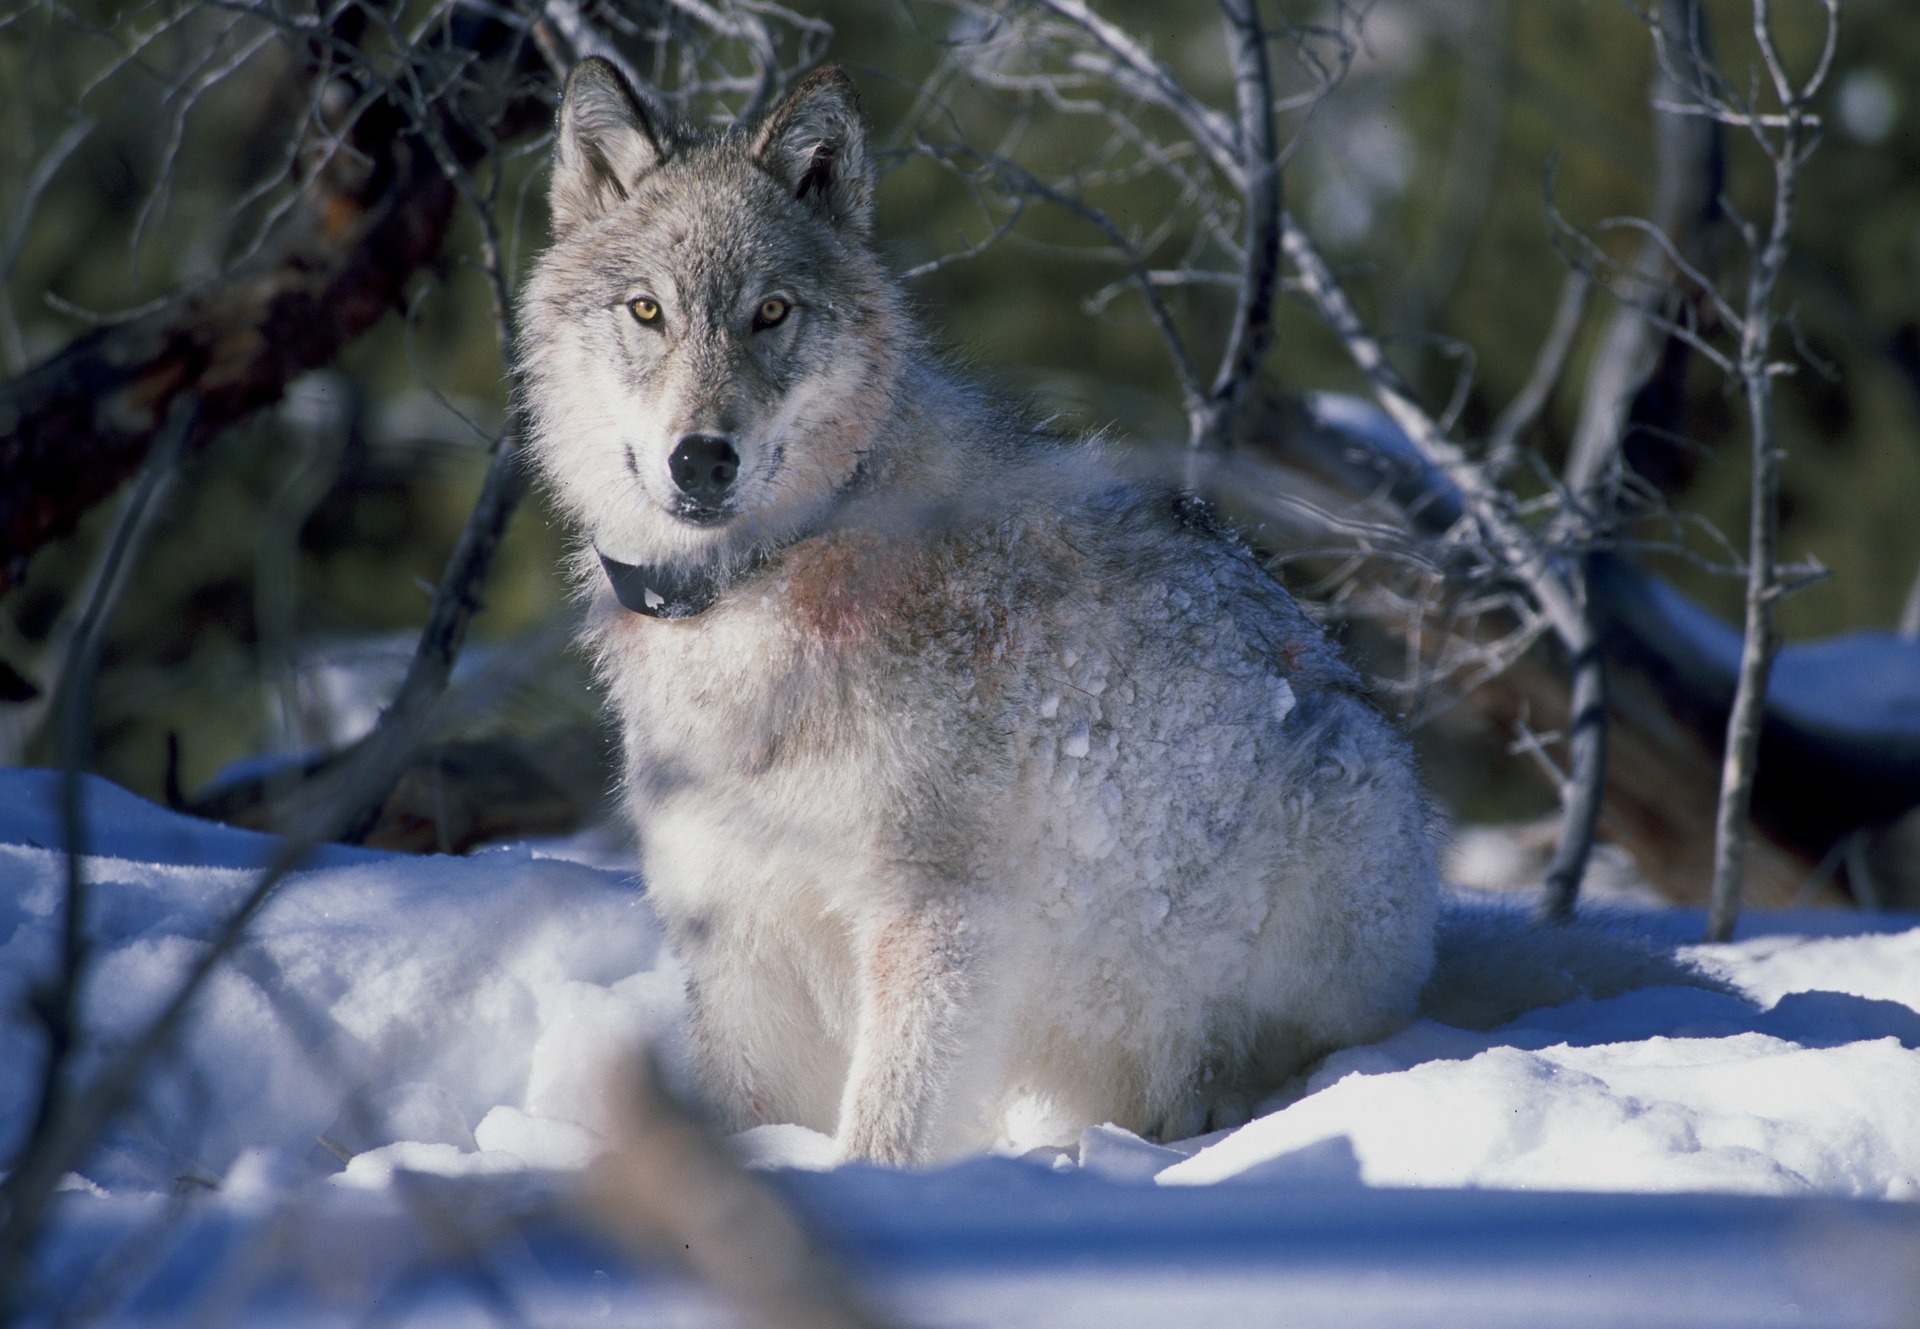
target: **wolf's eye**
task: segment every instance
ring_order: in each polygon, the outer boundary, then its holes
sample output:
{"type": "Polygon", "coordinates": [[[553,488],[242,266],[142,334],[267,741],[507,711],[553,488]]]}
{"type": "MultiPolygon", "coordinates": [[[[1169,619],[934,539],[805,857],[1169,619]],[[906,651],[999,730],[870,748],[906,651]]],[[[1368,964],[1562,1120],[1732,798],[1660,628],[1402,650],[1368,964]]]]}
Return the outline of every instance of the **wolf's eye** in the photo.
{"type": "Polygon", "coordinates": [[[628,307],[634,318],[643,325],[654,325],[659,322],[661,315],[661,308],[657,301],[647,297],[638,297],[628,302],[628,307]]]}
{"type": "Polygon", "coordinates": [[[783,321],[791,310],[788,301],[776,297],[767,299],[761,302],[756,311],[754,323],[756,331],[774,327],[783,321]]]}

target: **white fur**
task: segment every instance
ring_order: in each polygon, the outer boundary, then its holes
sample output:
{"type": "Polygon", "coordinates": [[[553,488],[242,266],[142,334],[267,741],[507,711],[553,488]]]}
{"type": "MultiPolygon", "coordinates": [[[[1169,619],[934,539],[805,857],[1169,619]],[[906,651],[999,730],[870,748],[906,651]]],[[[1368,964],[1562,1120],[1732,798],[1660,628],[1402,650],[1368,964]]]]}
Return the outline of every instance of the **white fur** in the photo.
{"type": "MultiPolygon", "coordinates": [[[[866,499],[883,549],[860,575],[929,559],[925,544],[956,543],[970,566],[932,570],[904,617],[928,616],[974,651],[964,662],[898,650],[899,610],[830,637],[792,595],[825,538],[794,547],[778,567],[692,622],[640,620],[599,594],[592,632],[611,703],[622,719],[645,875],[695,978],[696,1031],[709,1086],[737,1124],[789,1120],[838,1133],[847,1152],[905,1161],[990,1143],[1022,1096],[1042,1099],[1063,1134],[1105,1120],[1175,1136],[1230,1122],[1256,1096],[1328,1049],[1383,1035],[1408,1017],[1430,966],[1436,885],[1423,808],[1404,750],[1297,612],[1284,618],[1300,657],[1291,680],[1221,618],[1247,586],[1284,606],[1284,595],[1222,540],[1188,537],[1179,561],[1130,567],[1123,548],[1105,578],[1050,562],[1033,545],[1058,508],[1116,483],[1094,454],[1066,453],[1010,468],[991,513],[933,533],[889,524],[886,490],[866,499]],[[1023,558],[1057,602],[1041,613],[995,575],[1023,558]]],[[[950,424],[923,445],[954,446],[950,424]]],[[[1091,523],[1071,543],[1103,538],[1091,523]]]]}
{"type": "Polygon", "coordinates": [[[1055,442],[927,355],[866,241],[864,176],[787,194],[798,168],[754,157],[770,141],[812,163],[866,168],[864,144],[822,144],[819,135],[858,132],[844,80],[820,78],[773,118],[806,134],[679,138],[621,204],[580,212],[611,192],[567,164],[592,159],[563,140],[556,180],[576,214],[534,273],[525,307],[528,410],[541,469],[590,547],[624,560],[769,558],[696,618],[664,622],[622,610],[585,551],[577,567],[592,596],[588,637],[626,744],[627,794],[652,899],[691,975],[694,1043],[707,1090],[735,1126],[788,1121],[835,1133],[845,1155],[911,1163],[984,1146],[1006,1130],[1010,1111],[1035,1105],[1062,1140],[1103,1121],[1174,1138],[1241,1121],[1256,1098],[1330,1049],[1383,1036],[1412,1016],[1433,964],[1438,892],[1428,819],[1407,748],[1315,627],[1245,550],[1154,491],[1122,480],[1096,446],[1055,442]],[[692,401],[723,404],[743,444],[737,509],[725,524],[695,530],[667,509],[657,458],[697,420],[692,401]],[[713,303],[655,288],[683,337],[636,329],[601,291],[668,269],[706,274],[713,303]],[[735,291],[789,291],[795,312],[776,336],[750,330],[732,312],[735,291]],[[646,449],[637,484],[623,453],[646,449]]]}

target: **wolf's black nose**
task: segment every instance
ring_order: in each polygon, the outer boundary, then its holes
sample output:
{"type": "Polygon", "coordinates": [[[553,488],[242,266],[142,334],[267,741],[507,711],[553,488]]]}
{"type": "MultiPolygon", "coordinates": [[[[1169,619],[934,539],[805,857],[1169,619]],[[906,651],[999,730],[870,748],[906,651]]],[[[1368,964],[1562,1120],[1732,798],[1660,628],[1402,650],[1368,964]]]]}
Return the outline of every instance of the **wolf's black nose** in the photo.
{"type": "Polygon", "coordinates": [[[669,457],[670,474],[678,487],[697,508],[719,509],[738,474],[739,455],[729,439],[713,435],[695,434],[684,437],[669,457]]]}

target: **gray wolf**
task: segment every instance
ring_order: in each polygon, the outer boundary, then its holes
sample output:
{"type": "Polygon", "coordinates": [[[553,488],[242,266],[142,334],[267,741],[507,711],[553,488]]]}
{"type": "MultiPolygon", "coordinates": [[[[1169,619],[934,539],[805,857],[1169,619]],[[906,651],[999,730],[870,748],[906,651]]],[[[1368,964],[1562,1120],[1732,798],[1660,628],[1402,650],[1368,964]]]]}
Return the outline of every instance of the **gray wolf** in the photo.
{"type": "MultiPolygon", "coordinates": [[[[1407,746],[1318,628],[1249,552],[1177,493],[1126,477],[1096,443],[1059,438],[941,363],[871,245],[874,169],[855,91],[839,70],[816,71],[760,123],[710,131],[670,122],[601,61],[584,60],[570,76],[559,118],[551,191],[554,237],[521,301],[523,398],[536,465],[582,541],[573,571],[591,602],[586,637],[624,737],[625,792],[651,897],[688,972],[693,1052],[706,1090],[733,1127],[790,1121],[833,1133],[846,1157],[914,1164],[1012,1138],[1069,1140],[1100,1121],[1171,1139],[1241,1122],[1259,1097],[1331,1049],[1379,1038],[1414,1017],[1433,973],[1440,903],[1430,819],[1407,746]]],[[[1482,978],[1499,964],[1462,944],[1482,978]]]]}

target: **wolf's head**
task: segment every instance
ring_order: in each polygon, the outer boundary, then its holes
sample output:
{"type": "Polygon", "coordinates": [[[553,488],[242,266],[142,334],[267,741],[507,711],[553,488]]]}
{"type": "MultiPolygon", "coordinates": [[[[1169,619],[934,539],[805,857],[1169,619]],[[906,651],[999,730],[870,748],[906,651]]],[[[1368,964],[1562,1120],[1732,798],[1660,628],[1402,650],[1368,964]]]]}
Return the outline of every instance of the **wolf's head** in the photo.
{"type": "Polygon", "coordinates": [[[551,188],[554,242],[535,267],[521,304],[524,390],[536,457],[563,508],[603,555],[625,562],[687,567],[747,559],[820,521],[859,473],[890,400],[903,322],[898,294],[869,247],[874,174],[856,92],[841,70],[818,70],[760,123],[715,132],[675,124],[637,98],[611,64],[590,58],[574,69],[561,104],[551,188]]]}

